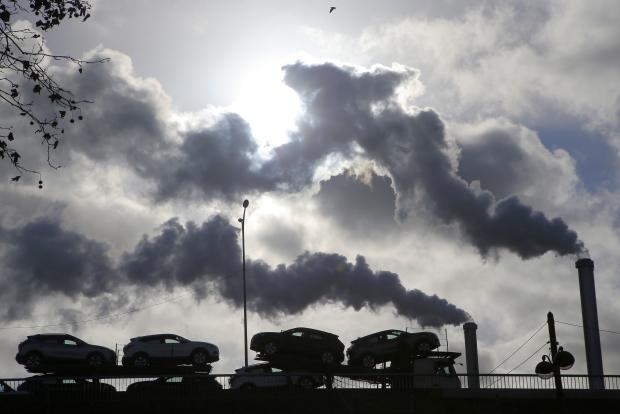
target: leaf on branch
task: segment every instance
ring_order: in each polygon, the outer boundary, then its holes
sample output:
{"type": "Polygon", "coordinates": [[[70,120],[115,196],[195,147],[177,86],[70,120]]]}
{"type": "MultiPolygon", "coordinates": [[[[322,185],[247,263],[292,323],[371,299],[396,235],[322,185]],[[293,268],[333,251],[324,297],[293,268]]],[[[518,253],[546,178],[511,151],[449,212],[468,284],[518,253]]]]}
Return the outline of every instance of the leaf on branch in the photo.
{"type": "Polygon", "coordinates": [[[59,142],[57,139],[53,144],[53,149],[56,149],[58,147],[59,143],[59,142]]]}
{"type": "Polygon", "coordinates": [[[34,86],[33,91],[35,93],[36,93],[40,94],[41,88],[41,86],[37,84],[37,85],[34,86]]]}
{"type": "Polygon", "coordinates": [[[14,176],[16,177],[12,177],[11,180],[13,182],[18,182],[21,177],[22,176],[14,176]]]}
{"type": "Polygon", "coordinates": [[[14,88],[12,89],[11,90],[10,96],[13,98],[17,97],[19,94],[17,90],[17,89],[14,88]]]}
{"type": "Polygon", "coordinates": [[[11,132],[9,132],[8,136],[7,134],[7,138],[9,141],[13,141],[14,139],[13,133],[11,132]]]}
{"type": "Polygon", "coordinates": [[[48,133],[45,133],[43,136],[43,137],[45,140],[49,140],[51,137],[52,136],[48,133]]]}
{"type": "Polygon", "coordinates": [[[49,99],[53,102],[57,101],[61,99],[61,97],[60,95],[56,93],[52,93],[49,97],[49,99]]]}
{"type": "Polygon", "coordinates": [[[83,71],[82,67],[81,66],[78,70],[79,73],[82,73],[83,71]]]}
{"type": "Polygon", "coordinates": [[[10,18],[10,12],[6,11],[8,10],[2,10],[4,11],[0,12],[0,19],[6,23],[9,22],[10,18]]]}
{"type": "Polygon", "coordinates": [[[13,164],[16,164],[20,161],[18,160],[22,157],[16,152],[13,152],[10,156],[12,160],[13,164]]]}
{"type": "Polygon", "coordinates": [[[63,118],[64,118],[66,114],[66,111],[61,110],[60,112],[59,110],[59,113],[62,119],[63,118]]]}
{"type": "Polygon", "coordinates": [[[23,62],[22,60],[23,69],[25,70],[29,69],[30,65],[30,62],[26,60],[24,60],[23,62]]]}

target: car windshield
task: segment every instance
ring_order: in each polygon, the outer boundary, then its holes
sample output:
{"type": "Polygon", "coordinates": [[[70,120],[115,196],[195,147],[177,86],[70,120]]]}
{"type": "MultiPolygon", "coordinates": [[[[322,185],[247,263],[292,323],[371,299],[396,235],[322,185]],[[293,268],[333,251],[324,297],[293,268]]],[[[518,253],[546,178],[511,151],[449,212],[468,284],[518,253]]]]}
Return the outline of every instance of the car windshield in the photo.
{"type": "Polygon", "coordinates": [[[178,383],[182,382],[182,377],[169,377],[171,378],[167,378],[166,381],[168,383],[178,383]]]}
{"type": "Polygon", "coordinates": [[[396,339],[400,337],[401,333],[402,332],[396,331],[392,331],[388,333],[387,334],[387,339],[390,340],[396,339]]]}

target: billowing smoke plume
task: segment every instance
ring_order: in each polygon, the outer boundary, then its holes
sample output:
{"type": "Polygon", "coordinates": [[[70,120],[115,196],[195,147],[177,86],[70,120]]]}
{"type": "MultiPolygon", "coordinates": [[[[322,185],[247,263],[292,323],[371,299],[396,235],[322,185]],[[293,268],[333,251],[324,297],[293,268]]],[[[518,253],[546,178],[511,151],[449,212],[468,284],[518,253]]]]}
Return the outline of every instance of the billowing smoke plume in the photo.
{"type": "MultiPolygon", "coordinates": [[[[373,309],[392,304],[398,314],[417,321],[421,326],[440,326],[444,324],[459,324],[467,319],[467,313],[435,295],[430,296],[418,290],[407,290],[401,283],[397,274],[383,271],[372,272],[362,255],[357,257],[355,263],[350,263],[341,254],[305,253],[288,266],[282,264],[274,268],[261,261],[248,260],[247,264],[249,308],[267,317],[299,313],[314,305],[325,303],[336,303],[359,310],[365,307],[373,309]]],[[[167,286],[190,285],[202,291],[206,285],[226,300],[238,306],[242,303],[242,280],[240,276],[240,252],[237,236],[237,230],[224,219],[217,216],[199,227],[191,223],[184,227],[174,220],[166,223],[160,234],[152,239],[144,238],[134,251],[125,255],[121,267],[131,283],[150,286],[160,284],[167,286]]]]}
{"type": "MultiPolygon", "coordinates": [[[[199,226],[191,222],[184,226],[173,220],[166,222],[158,235],[152,238],[144,237],[132,251],[124,254],[117,266],[111,265],[104,245],[75,233],[64,231],[58,222],[41,219],[18,229],[1,231],[2,243],[0,249],[3,253],[0,261],[8,271],[9,277],[0,281],[0,297],[5,304],[0,319],[17,319],[27,317],[35,303],[49,294],[62,294],[75,299],[84,296],[97,298],[105,294],[124,292],[130,287],[137,287],[141,291],[157,288],[191,287],[199,299],[213,294],[236,306],[242,303],[242,281],[238,230],[219,215],[199,226]]],[[[297,314],[315,305],[333,303],[356,309],[393,306],[398,314],[416,321],[423,326],[440,326],[444,324],[459,324],[467,319],[467,313],[435,295],[430,296],[418,290],[406,290],[395,273],[371,270],[361,255],[352,264],[339,254],[305,253],[288,266],[282,264],[274,268],[261,261],[248,260],[247,264],[249,308],[266,317],[297,314]]]]}
{"type": "Polygon", "coordinates": [[[402,88],[417,84],[418,71],[403,66],[377,67],[367,70],[327,63],[312,65],[299,62],[284,67],[285,81],[301,98],[305,111],[288,143],[275,148],[273,157],[264,161],[258,154],[258,148],[248,124],[236,114],[222,114],[218,121],[207,126],[197,126],[186,131],[173,131],[161,121],[170,115],[161,111],[162,91],[137,78],[125,79],[131,71],[127,57],[115,56],[114,63],[89,71],[88,78],[76,77],[71,89],[96,88],[98,109],[76,131],[76,140],[94,131],[101,135],[72,147],[95,159],[110,156],[123,156],[139,175],[155,183],[154,199],[159,200],[215,199],[237,200],[254,192],[279,191],[296,191],[312,183],[316,169],[329,155],[338,154],[344,157],[363,156],[377,164],[390,176],[397,198],[397,217],[403,219],[414,209],[414,200],[444,222],[456,224],[483,255],[495,249],[506,248],[524,258],[531,258],[552,251],[562,255],[581,251],[583,247],[576,234],[559,218],[551,219],[523,204],[515,196],[497,200],[492,193],[472,187],[457,174],[456,153],[447,140],[443,122],[433,109],[405,110],[399,98],[402,88]],[[183,142],[169,138],[169,134],[181,136],[183,142]],[[114,125],[109,129],[101,131],[101,125],[114,125]]]}
{"type": "MultiPolygon", "coordinates": [[[[491,192],[473,189],[456,174],[450,156],[443,123],[436,112],[430,109],[419,110],[416,114],[407,113],[396,101],[397,88],[417,75],[413,70],[377,68],[370,72],[358,72],[352,68],[339,67],[332,64],[312,65],[296,64],[285,67],[285,82],[297,92],[303,101],[306,111],[298,132],[293,141],[277,149],[279,164],[285,159],[285,165],[313,166],[324,156],[332,152],[351,153],[357,144],[369,158],[384,167],[390,173],[397,196],[397,213],[403,219],[413,206],[414,194],[419,193],[425,197],[431,211],[446,223],[457,223],[467,238],[485,255],[492,249],[506,248],[527,259],[553,250],[561,255],[580,252],[584,248],[576,234],[559,218],[548,220],[545,215],[523,204],[515,196],[496,201],[491,192]]],[[[305,176],[295,171],[296,176],[305,176]]]]}
{"type": "Polygon", "coordinates": [[[66,295],[73,298],[79,296],[96,297],[113,290],[117,279],[114,267],[108,256],[106,246],[76,233],[63,230],[58,221],[47,219],[38,219],[19,228],[13,229],[4,229],[0,226],[0,264],[2,271],[0,282],[0,300],[3,304],[0,310],[0,318],[10,320],[29,316],[32,306],[45,297],[56,294],[66,295]]]}

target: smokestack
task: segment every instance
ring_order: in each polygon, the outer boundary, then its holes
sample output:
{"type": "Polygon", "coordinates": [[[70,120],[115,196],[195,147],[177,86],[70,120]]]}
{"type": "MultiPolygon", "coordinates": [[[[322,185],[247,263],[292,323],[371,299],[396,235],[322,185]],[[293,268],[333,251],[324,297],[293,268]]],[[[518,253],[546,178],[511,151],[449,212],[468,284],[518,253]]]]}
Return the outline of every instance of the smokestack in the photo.
{"type": "Polygon", "coordinates": [[[468,380],[468,388],[473,389],[480,389],[479,380],[478,353],[477,348],[477,334],[476,336],[477,325],[473,322],[467,322],[463,324],[464,334],[468,380]]]}
{"type": "Polygon", "coordinates": [[[595,287],[594,280],[594,265],[592,260],[588,258],[583,258],[576,261],[575,265],[578,270],[583,324],[586,353],[586,358],[590,389],[604,389],[603,369],[601,351],[597,310],[595,287]]]}

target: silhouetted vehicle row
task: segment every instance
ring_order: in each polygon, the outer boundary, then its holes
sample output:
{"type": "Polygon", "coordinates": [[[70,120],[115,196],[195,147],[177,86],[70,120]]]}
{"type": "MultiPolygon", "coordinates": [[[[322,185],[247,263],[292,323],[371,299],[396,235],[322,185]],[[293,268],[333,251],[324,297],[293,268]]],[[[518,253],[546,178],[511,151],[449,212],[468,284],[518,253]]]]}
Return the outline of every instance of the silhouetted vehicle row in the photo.
{"type": "MultiPolygon", "coordinates": [[[[333,372],[341,367],[345,358],[344,345],[335,334],[305,327],[299,327],[279,332],[262,332],[251,337],[250,348],[257,352],[257,358],[271,363],[270,367],[290,371],[333,372]]],[[[29,372],[68,372],[70,367],[79,367],[82,371],[104,372],[118,371],[116,352],[105,347],[89,344],[74,336],[66,334],[41,334],[30,336],[18,346],[17,362],[24,365],[29,372]]],[[[123,349],[122,367],[128,372],[161,368],[188,368],[190,372],[210,372],[211,368],[209,364],[219,360],[219,348],[212,343],[189,340],[174,334],[158,334],[132,338],[123,349]]],[[[430,332],[412,333],[396,330],[385,330],[356,339],[347,350],[348,366],[371,370],[379,363],[391,362],[392,366],[397,365],[407,367],[412,359],[427,354],[440,345],[436,335],[430,332]]],[[[172,374],[178,374],[182,372],[168,371],[172,374]]]]}

